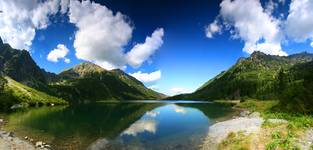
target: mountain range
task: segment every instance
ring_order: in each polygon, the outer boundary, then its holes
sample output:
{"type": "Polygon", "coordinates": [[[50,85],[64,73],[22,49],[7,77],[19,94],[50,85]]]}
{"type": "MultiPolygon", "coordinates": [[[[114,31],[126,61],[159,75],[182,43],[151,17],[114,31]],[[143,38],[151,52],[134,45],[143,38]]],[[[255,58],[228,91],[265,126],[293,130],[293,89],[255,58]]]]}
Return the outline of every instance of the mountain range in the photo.
{"type": "MultiPolygon", "coordinates": [[[[106,70],[95,64],[88,62],[81,63],[58,74],[47,72],[39,67],[32,58],[28,51],[13,49],[9,44],[3,43],[0,38],[0,108],[7,108],[15,104],[31,105],[46,104],[62,104],[69,103],[71,104],[98,101],[109,100],[119,101],[124,100],[134,100],[161,99],[167,97],[162,94],[145,87],[142,83],[135,78],[118,69],[112,70],[106,70]]],[[[187,99],[198,100],[215,100],[219,99],[234,100],[257,99],[262,100],[279,99],[284,106],[290,110],[309,112],[313,104],[313,54],[304,52],[287,56],[278,56],[268,55],[261,52],[255,52],[246,58],[241,58],[231,67],[227,70],[222,72],[208,81],[192,93],[176,95],[165,99],[178,100],[183,100],[187,99]]]]}
{"type": "Polygon", "coordinates": [[[267,55],[261,52],[254,52],[247,58],[240,58],[237,63],[225,71],[223,71],[215,77],[208,81],[195,91],[195,92],[187,94],[182,94],[166,98],[169,99],[185,99],[208,100],[226,99],[233,100],[241,99],[242,100],[251,98],[260,100],[279,99],[284,106],[287,106],[288,110],[296,110],[304,112],[308,112],[313,105],[313,54],[304,52],[287,56],[279,56],[267,55]]]}
{"type": "Polygon", "coordinates": [[[160,99],[164,97],[164,95],[147,88],[140,81],[118,69],[112,70],[106,70],[92,63],[86,62],[77,65],[58,74],[47,72],[39,67],[30,55],[28,51],[15,49],[8,44],[2,42],[0,37],[0,95],[1,107],[6,108],[14,104],[19,104],[28,105],[54,103],[55,104],[62,103],[76,103],[107,100],[135,100],[160,99]]]}

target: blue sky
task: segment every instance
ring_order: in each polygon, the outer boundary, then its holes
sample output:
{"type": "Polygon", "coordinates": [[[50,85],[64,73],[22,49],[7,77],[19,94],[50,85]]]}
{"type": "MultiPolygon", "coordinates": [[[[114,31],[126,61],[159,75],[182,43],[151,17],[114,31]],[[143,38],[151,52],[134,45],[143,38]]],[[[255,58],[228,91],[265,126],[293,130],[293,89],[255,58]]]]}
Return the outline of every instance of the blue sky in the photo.
{"type": "Polygon", "coordinates": [[[30,51],[32,56],[39,66],[50,72],[58,73],[83,61],[90,61],[107,68],[120,68],[144,82],[146,86],[166,94],[171,95],[183,92],[191,92],[222,71],[228,69],[241,57],[246,57],[256,50],[275,55],[288,55],[305,51],[313,53],[311,44],[313,37],[312,19],[313,15],[313,2],[308,0],[301,0],[303,5],[297,5],[295,1],[283,0],[267,0],[263,1],[255,0],[248,1],[240,0],[196,0],[192,1],[188,0],[175,1],[163,0],[152,0],[148,1],[136,0],[120,0],[86,1],[85,6],[80,2],[63,0],[46,1],[29,0],[30,3],[19,4],[19,1],[0,1],[0,8],[3,12],[0,16],[0,27],[6,30],[0,30],[0,36],[15,48],[24,48],[30,51]],[[6,9],[11,11],[16,9],[16,14],[25,9],[29,14],[18,21],[14,15],[14,11],[6,15],[6,9]],[[51,57],[47,59],[48,55],[55,49],[59,49],[51,57]],[[110,67],[102,64],[109,61],[110,67]],[[21,33],[28,33],[21,38],[21,33]],[[124,16],[118,17],[118,12],[124,16]],[[71,62],[64,62],[65,58],[71,62]],[[150,42],[145,40],[150,37],[150,42]],[[75,12],[76,8],[81,12],[75,12]],[[105,36],[99,35],[103,32],[105,36]],[[120,55],[124,59],[119,59],[120,55]],[[97,40],[101,41],[94,44],[97,40]],[[108,23],[102,20],[108,20],[108,23]],[[119,30],[123,32],[114,32],[119,30]],[[131,51],[132,55],[128,55],[131,51]]]}

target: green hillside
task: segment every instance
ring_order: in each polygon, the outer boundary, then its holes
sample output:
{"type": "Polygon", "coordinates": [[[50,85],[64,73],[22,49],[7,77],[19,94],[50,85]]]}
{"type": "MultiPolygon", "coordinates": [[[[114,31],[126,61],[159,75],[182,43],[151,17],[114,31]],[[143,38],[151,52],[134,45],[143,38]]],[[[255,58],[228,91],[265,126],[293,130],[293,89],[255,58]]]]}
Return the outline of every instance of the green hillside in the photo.
{"type": "Polygon", "coordinates": [[[7,76],[8,76],[17,81],[26,85],[40,90],[45,88],[45,84],[50,80],[55,77],[53,73],[49,73],[40,68],[35,62],[30,55],[28,51],[24,50],[20,50],[14,49],[8,44],[0,42],[0,75],[7,76]]]}
{"type": "Polygon", "coordinates": [[[24,106],[44,105],[53,104],[68,104],[65,100],[52,96],[49,95],[27,86],[17,82],[9,77],[0,77],[0,85],[1,83],[0,90],[0,108],[7,109],[16,104],[20,104],[24,106]]]}
{"type": "Polygon", "coordinates": [[[193,93],[188,94],[177,95],[168,99],[201,99],[205,100],[226,99],[243,99],[247,98],[266,99],[277,99],[281,97],[278,91],[278,86],[279,86],[277,82],[279,73],[282,70],[287,70],[292,67],[301,64],[308,62],[313,60],[313,55],[306,53],[301,53],[284,57],[267,55],[263,53],[259,52],[254,52],[250,57],[246,58],[242,58],[238,60],[236,64],[226,71],[222,72],[214,78],[210,80],[193,93]]]}
{"type": "Polygon", "coordinates": [[[62,72],[57,76],[61,79],[57,82],[50,83],[50,88],[52,92],[57,96],[61,97],[73,103],[77,103],[94,101],[111,100],[134,100],[157,99],[161,99],[162,95],[152,90],[145,87],[141,82],[118,69],[110,71],[104,69],[94,64],[85,62],[78,65],[70,69],[66,70],[62,72]]]}
{"type": "Polygon", "coordinates": [[[296,65],[287,70],[282,70],[279,72],[278,81],[278,86],[279,98],[281,101],[281,105],[289,111],[305,112],[313,112],[312,107],[313,109],[313,61],[310,62],[296,65]]]}
{"type": "Polygon", "coordinates": [[[8,106],[19,102],[32,103],[38,103],[36,102],[44,103],[52,101],[57,97],[61,98],[72,103],[78,103],[88,101],[115,100],[134,100],[157,99],[164,97],[165,96],[145,87],[141,82],[118,69],[110,71],[104,69],[92,63],[82,63],[70,69],[64,71],[58,75],[56,74],[47,72],[39,67],[30,55],[28,51],[24,50],[13,49],[10,45],[2,42],[0,37],[0,76],[2,76],[0,82],[0,89],[2,92],[2,97],[6,97],[2,105],[8,106]],[[27,91],[36,91],[31,95],[27,91]],[[50,98],[47,94],[55,96],[50,98]],[[7,75],[6,79],[2,78],[7,75]]]}

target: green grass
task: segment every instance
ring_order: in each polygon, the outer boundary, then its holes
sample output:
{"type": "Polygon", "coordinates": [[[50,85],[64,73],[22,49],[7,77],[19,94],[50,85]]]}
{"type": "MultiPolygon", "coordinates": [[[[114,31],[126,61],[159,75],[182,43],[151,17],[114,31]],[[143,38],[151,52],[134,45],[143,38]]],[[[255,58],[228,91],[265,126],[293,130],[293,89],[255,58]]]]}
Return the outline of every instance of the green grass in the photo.
{"type": "Polygon", "coordinates": [[[313,127],[313,116],[309,114],[305,114],[292,112],[285,110],[285,108],[281,105],[280,104],[278,100],[269,100],[265,101],[257,100],[247,100],[244,102],[240,103],[235,106],[238,108],[247,109],[252,112],[260,112],[263,118],[266,119],[275,118],[280,119],[284,119],[288,121],[288,127],[291,128],[297,129],[302,128],[306,128],[313,127]]]}
{"type": "Polygon", "coordinates": [[[267,112],[272,112],[272,109],[279,104],[279,101],[275,100],[267,100],[265,101],[253,99],[248,99],[250,100],[244,100],[246,101],[237,104],[236,107],[238,108],[247,109],[252,112],[256,111],[261,113],[264,114],[269,113],[267,112]]]}
{"type": "Polygon", "coordinates": [[[8,77],[3,78],[7,81],[0,96],[0,100],[1,104],[0,106],[2,110],[6,110],[7,109],[11,106],[15,104],[21,104],[24,106],[40,105],[55,104],[66,104],[68,103],[64,100],[53,96],[51,96],[39,91],[17,82],[12,79],[8,77]]]}
{"type": "Polygon", "coordinates": [[[229,133],[226,139],[221,142],[218,146],[218,149],[221,150],[248,150],[250,149],[251,141],[251,135],[245,135],[244,133],[240,132],[236,133],[232,132],[230,133],[229,133]]]}
{"type": "MultiPolygon", "coordinates": [[[[309,114],[304,114],[288,111],[282,106],[278,100],[267,100],[265,101],[253,99],[250,99],[243,102],[237,103],[235,106],[236,108],[248,110],[251,112],[259,112],[264,119],[265,120],[263,124],[261,129],[254,139],[257,138],[259,143],[251,143],[251,136],[244,135],[240,135],[240,133],[232,133],[219,145],[221,149],[244,149],[252,145],[264,146],[264,149],[269,150],[298,150],[297,139],[304,136],[308,128],[313,128],[313,116],[309,114]],[[287,123],[272,123],[267,120],[269,119],[284,119],[288,121],[287,123]]],[[[222,103],[225,101],[217,101],[222,103]]]]}
{"type": "Polygon", "coordinates": [[[283,133],[278,131],[274,131],[271,136],[272,140],[269,144],[266,145],[266,150],[275,150],[279,148],[281,149],[288,150],[300,150],[300,148],[296,146],[295,146],[294,142],[295,136],[293,132],[292,131],[288,131],[285,136],[283,133]]]}

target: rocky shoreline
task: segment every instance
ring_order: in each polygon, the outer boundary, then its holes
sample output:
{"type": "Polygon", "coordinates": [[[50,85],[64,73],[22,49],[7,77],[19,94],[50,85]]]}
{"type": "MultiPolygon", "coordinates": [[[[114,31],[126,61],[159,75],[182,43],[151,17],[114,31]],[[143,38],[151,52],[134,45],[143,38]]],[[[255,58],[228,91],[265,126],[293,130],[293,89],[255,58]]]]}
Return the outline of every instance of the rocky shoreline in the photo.
{"type": "MultiPolygon", "coordinates": [[[[38,141],[34,143],[34,140],[30,138],[26,137],[24,137],[24,139],[17,137],[13,132],[5,131],[1,129],[0,132],[0,150],[51,150],[51,146],[41,141],[38,141]]],[[[0,126],[3,126],[4,124],[5,123],[3,119],[0,119],[0,126]]]]}
{"type": "Polygon", "coordinates": [[[239,117],[235,117],[232,119],[221,122],[219,122],[211,126],[210,126],[208,134],[203,143],[201,146],[201,150],[216,150],[218,149],[218,145],[227,137],[229,133],[233,132],[235,133],[241,131],[245,134],[257,133],[260,129],[264,121],[263,118],[261,118],[259,113],[257,112],[251,113],[247,111],[242,111],[239,117]]]}
{"type": "MultiPolygon", "coordinates": [[[[262,128],[262,125],[265,121],[265,119],[260,116],[260,113],[256,112],[251,113],[251,112],[244,110],[240,114],[240,116],[236,116],[232,119],[217,123],[209,127],[209,131],[208,134],[200,147],[201,150],[215,150],[219,149],[219,145],[228,137],[230,133],[241,133],[244,135],[252,135],[253,144],[249,146],[251,150],[265,149],[264,145],[260,145],[258,140],[260,135],[264,134],[264,130],[267,130],[262,128]]],[[[313,128],[308,128],[303,136],[297,137],[294,144],[302,150],[310,150],[313,146],[313,128]]],[[[267,124],[268,123],[276,125],[287,125],[289,121],[282,119],[266,119],[267,124]]]]}

